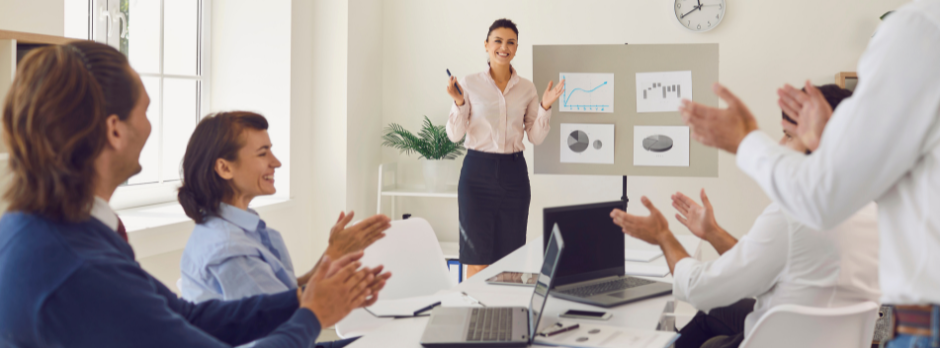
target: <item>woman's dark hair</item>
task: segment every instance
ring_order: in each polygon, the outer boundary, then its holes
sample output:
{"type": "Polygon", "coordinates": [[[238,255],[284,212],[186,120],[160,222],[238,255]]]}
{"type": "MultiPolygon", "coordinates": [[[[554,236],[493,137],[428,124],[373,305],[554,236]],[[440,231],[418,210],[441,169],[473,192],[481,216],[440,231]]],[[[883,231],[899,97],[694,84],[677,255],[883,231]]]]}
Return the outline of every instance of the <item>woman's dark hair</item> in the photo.
{"type": "Polygon", "coordinates": [[[493,23],[489,28],[488,33],[486,39],[488,42],[489,35],[495,30],[501,28],[507,28],[511,30],[518,36],[519,32],[515,23],[508,19],[504,18],[503,19],[499,19],[493,22],[493,23]]]}
{"type": "Polygon", "coordinates": [[[40,47],[27,54],[19,64],[15,78],[6,96],[2,111],[3,139],[9,151],[9,164],[12,180],[3,197],[10,203],[9,210],[37,214],[56,221],[78,222],[88,219],[94,198],[95,160],[105,147],[107,127],[105,121],[109,115],[117,115],[120,120],[126,120],[142,93],[125,56],[111,46],[87,41],[79,41],[68,44],[40,47]]]}
{"type": "MultiPolygon", "coordinates": [[[[834,84],[826,84],[828,85],[817,86],[821,93],[832,108],[833,110],[845,99],[851,97],[852,91],[842,88],[834,84]]],[[[792,124],[797,124],[797,122],[782,112],[783,119],[792,124]]],[[[801,89],[805,92],[805,88],[801,89]]]]}
{"type": "Polygon", "coordinates": [[[246,129],[267,130],[268,122],[261,114],[243,111],[214,113],[202,119],[195,129],[188,143],[182,162],[182,184],[178,192],[178,199],[186,214],[197,223],[202,223],[210,216],[218,216],[219,204],[232,196],[234,191],[230,183],[218,175],[215,168],[218,159],[237,161],[239,150],[244,146],[245,140],[243,134],[246,129]]]}

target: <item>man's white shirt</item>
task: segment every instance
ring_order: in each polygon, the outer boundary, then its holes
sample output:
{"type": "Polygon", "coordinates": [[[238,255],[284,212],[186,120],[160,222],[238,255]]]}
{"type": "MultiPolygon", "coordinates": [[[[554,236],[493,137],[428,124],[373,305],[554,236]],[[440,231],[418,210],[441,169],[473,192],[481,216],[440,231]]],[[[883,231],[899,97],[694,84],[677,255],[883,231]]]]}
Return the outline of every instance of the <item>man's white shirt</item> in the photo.
{"type": "Polygon", "coordinates": [[[883,302],[894,304],[940,304],[940,121],[940,0],[923,0],[906,5],[886,18],[861,58],[858,67],[859,83],[853,97],[843,101],[834,113],[824,132],[820,146],[811,156],[805,156],[785,149],[764,133],[756,131],[749,134],[738,147],[737,165],[761,186],[768,196],[796,219],[816,229],[826,229],[837,225],[874,199],[878,203],[881,238],[880,278],[883,302]]]}
{"type": "Polygon", "coordinates": [[[878,288],[878,244],[877,209],[873,203],[864,208],[848,220],[831,230],[820,232],[800,223],[782,211],[778,205],[772,203],[757,219],[749,232],[734,246],[714,261],[704,262],[689,258],[682,259],[675,265],[673,293],[676,299],[688,302],[698,309],[706,312],[713,308],[728,306],[744,298],[757,297],[754,310],[745,319],[745,338],[749,335],[754,325],[771,307],[783,304],[794,304],[815,307],[842,307],[866,301],[877,301],[880,295],[878,288]]]}

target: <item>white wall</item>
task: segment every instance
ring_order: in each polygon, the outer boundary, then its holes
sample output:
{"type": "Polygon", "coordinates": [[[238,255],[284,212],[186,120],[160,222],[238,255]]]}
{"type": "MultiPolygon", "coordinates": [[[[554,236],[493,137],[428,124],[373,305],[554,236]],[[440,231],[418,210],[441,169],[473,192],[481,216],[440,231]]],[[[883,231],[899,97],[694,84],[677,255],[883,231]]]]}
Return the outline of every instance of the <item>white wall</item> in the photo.
{"type": "MultiPolygon", "coordinates": [[[[817,84],[832,83],[834,74],[840,71],[854,71],[858,59],[879,22],[880,15],[907,2],[902,0],[880,1],[829,0],[753,1],[727,1],[727,15],[720,27],[706,33],[693,33],[679,26],[673,14],[671,1],[638,1],[608,0],[576,1],[546,0],[509,1],[489,0],[463,1],[402,0],[384,3],[383,85],[382,124],[396,122],[415,130],[425,114],[435,122],[445,122],[451,101],[444,91],[446,67],[459,76],[484,70],[486,59],[483,43],[489,25],[496,19],[506,17],[516,22],[520,30],[519,49],[513,65],[523,77],[532,77],[532,44],[605,44],[718,43],[720,47],[720,80],[749,104],[763,130],[774,136],[781,134],[775,90],[784,83],[798,84],[808,78],[817,84]]],[[[681,178],[629,177],[630,212],[645,215],[647,210],[638,201],[645,194],[670,218],[670,226],[678,233],[689,233],[673,217],[669,196],[676,191],[697,195],[699,189],[705,188],[715,207],[718,222],[736,236],[742,236],[769,201],[754,182],[736,168],[733,156],[723,153],[719,157],[719,178],[681,178]]],[[[528,231],[529,238],[540,234],[543,207],[620,199],[621,177],[591,177],[560,175],[530,175],[533,192],[528,231]]],[[[457,205],[455,201],[404,199],[400,205],[405,211],[430,218],[441,239],[456,240],[457,205]]],[[[407,160],[394,151],[383,149],[383,161],[407,160]]],[[[532,169],[532,145],[527,143],[525,155],[532,169]]],[[[421,180],[419,170],[412,179],[421,180]]]]}
{"type": "Polygon", "coordinates": [[[380,139],[383,125],[381,124],[383,87],[382,82],[382,48],[383,0],[350,0],[348,10],[347,114],[346,165],[346,209],[357,212],[357,219],[369,217],[376,212],[377,177],[377,168],[381,164],[380,139]]]}
{"type": "MultiPolygon", "coordinates": [[[[272,140],[272,151],[280,159],[291,159],[290,135],[291,29],[291,0],[278,0],[266,1],[264,6],[259,6],[255,0],[226,0],[212,2],[211,16],[210,89],[210,112],[241,110],[257,112],[267,117],[269,124],[268,134],[272,140]]],[[[276,171],[275,184],[279,194],[287,195],[290,184],[290,161],[283,161],[283,166],[276,171]]]]}
{"type": "Polygon", "coordinates": [[[64,21],[65,9],[65,1],[71,0],[0,0],[0,30],[9,30],[42,34],[59,36],[63,36],[65,23],[64,21]]]}

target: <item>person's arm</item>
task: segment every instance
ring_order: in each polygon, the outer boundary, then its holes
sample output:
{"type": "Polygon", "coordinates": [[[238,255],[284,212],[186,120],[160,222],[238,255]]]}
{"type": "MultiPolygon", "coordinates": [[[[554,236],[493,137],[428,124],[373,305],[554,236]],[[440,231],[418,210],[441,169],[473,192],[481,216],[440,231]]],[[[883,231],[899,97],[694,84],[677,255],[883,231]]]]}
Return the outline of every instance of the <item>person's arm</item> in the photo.
{"type": "Polygon", "coordinates": [[[691,257],[681,245],[669,229],[668,224],[665,218],[646,196],[642,196],[641,201],[650,212],[650,216],[638,216],[629,214],[619,209],[613,210],[610,215],[614,223],[621,227],[624,233],[633,237],[654,245],[658,245],[662,249],[670,271],[672,273],[676,265],[680,260],[691,257]]]}
{"type": "Polygon", "coordinates": [[[207,268],[210,274],[216,279],[222,290],[223,300],[235,300],[261,294],[273,294],[287,291],[293,289],[285,284],[279,279],[270,265],[258,256],[238,255],[229,257],[215,264],[209,265],[207,268]]]}
{"type": "MultiPolygon", "coordinates": [[[[460,87],[459,94],[451,82],[448,85],[447,91],[454,101],[445,127],[446,132],[450,140],[454,142],[458,142],[464,138],[468,129],[471,110],[471,106],[469,100],[469,91],[463,86],[466,86],[466,79],[458,83],[460,87]]],[[[456,81],[452,77],[449,82],[456,81]]]]}
{"type": "Polygon", "coordinates": [[[40,309],[40,327],[50,346],[95,347],[226,347],[257,341],[253,347],[309,347],[320,332],[320,323],[312,311],[299,307],[297,296],[293,291],[275,295],[262,295],[239,301],[210,301],[197,305],[180,300],[160,283],[138,267],[130,264],[104,264],[85,264],[49,296],[40,309]]]}
{"type": "Polygon", "coordinates": [[[678,212],[676,215],[677,220],[684,225],[696,236],[708,242],[715,248],[719,255],[723,254],[737,243],[737,239],[732,236],[725,230],[719,226],[714,216],[714,210],[703,188],[700,193],[703,206],[698,204],[693,200],[680,192],[678,192],[671,197],[673,201],[673,206],[678,212]]]}
{"type": "MultiPolygon", "coordinates": [[[[927,138],[935,130],[940,107],[940,84],[935,80],[940,74],[940,27],[923,13],[910,10],[902,10],[889,17],[879,29],[859,63],[859,83],[853,96],[841,103],[826,126],[818,149],[808,156],[789,151],[764,134],[746,126],[751,118],[739,101],[722,88],[717,89],[730,108],[718,110],[688,102],[684,103],[682,110],[683,120],[693,128],[693,138],[707,145],[713,145],[737,154],[737,164],[745,173],[754,178],[768,196],[799,221],[816,230],[830,230],[868,203],[884,194],[912,169],[929,147],[940,140],[927,138]],[[750,133],[740,138],[724,130],[746,129],[750,133]]],[[[813,114],[800,116],[813,118],[813,114]]]]}
{"type": "Polygon", "coordinates": [[[789,234],[789,225],[779,208],[768,208],[755,222],[750,232],[733,247],[714,261],[704,262],[689,258],[684,258],[677,263],[673,271],[673,295],[679,300],[686,301],[698,309],[705,311],[709,309],[729,305],[743,298],[756,296],[764,293],[774,286],[776,280],[786,264],[789,234]]]}
{"type": "Polygon", "coordinates": [[[558,86],[553,87],[553,81],[550,81],[541,99],[537,98],[532,98],[527,106],[523,121],[525,131],[530,142],[535,145],[541,144],[550,131],[550,121],[552,113],[551,108],[555,101],[563,94],[564,89],[564,80],[561,80],[558,86]]]}

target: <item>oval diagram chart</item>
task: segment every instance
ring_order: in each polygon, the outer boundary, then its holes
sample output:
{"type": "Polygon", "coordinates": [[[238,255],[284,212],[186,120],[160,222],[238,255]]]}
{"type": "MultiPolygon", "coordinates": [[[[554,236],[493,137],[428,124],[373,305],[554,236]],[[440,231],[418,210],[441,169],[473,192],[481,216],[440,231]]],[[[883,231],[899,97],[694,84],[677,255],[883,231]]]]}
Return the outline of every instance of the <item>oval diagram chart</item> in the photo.
{"type": "Polygon", "coordinates": [[[585,132],[580,130],[577,130],[570,133],[567,140],[568,147],[574,152],[579,153],[584,152],[588,147],[590,143],[588,136],[585,132]]]}
{"type": "Polygon", "coordinates": [[[652,135],[643,139],[642,145],[644,149],[648,151],[655,152],[665,152],[670,150],[673,146],[673,139],[667,136],[663,135],[652,135]]]}

